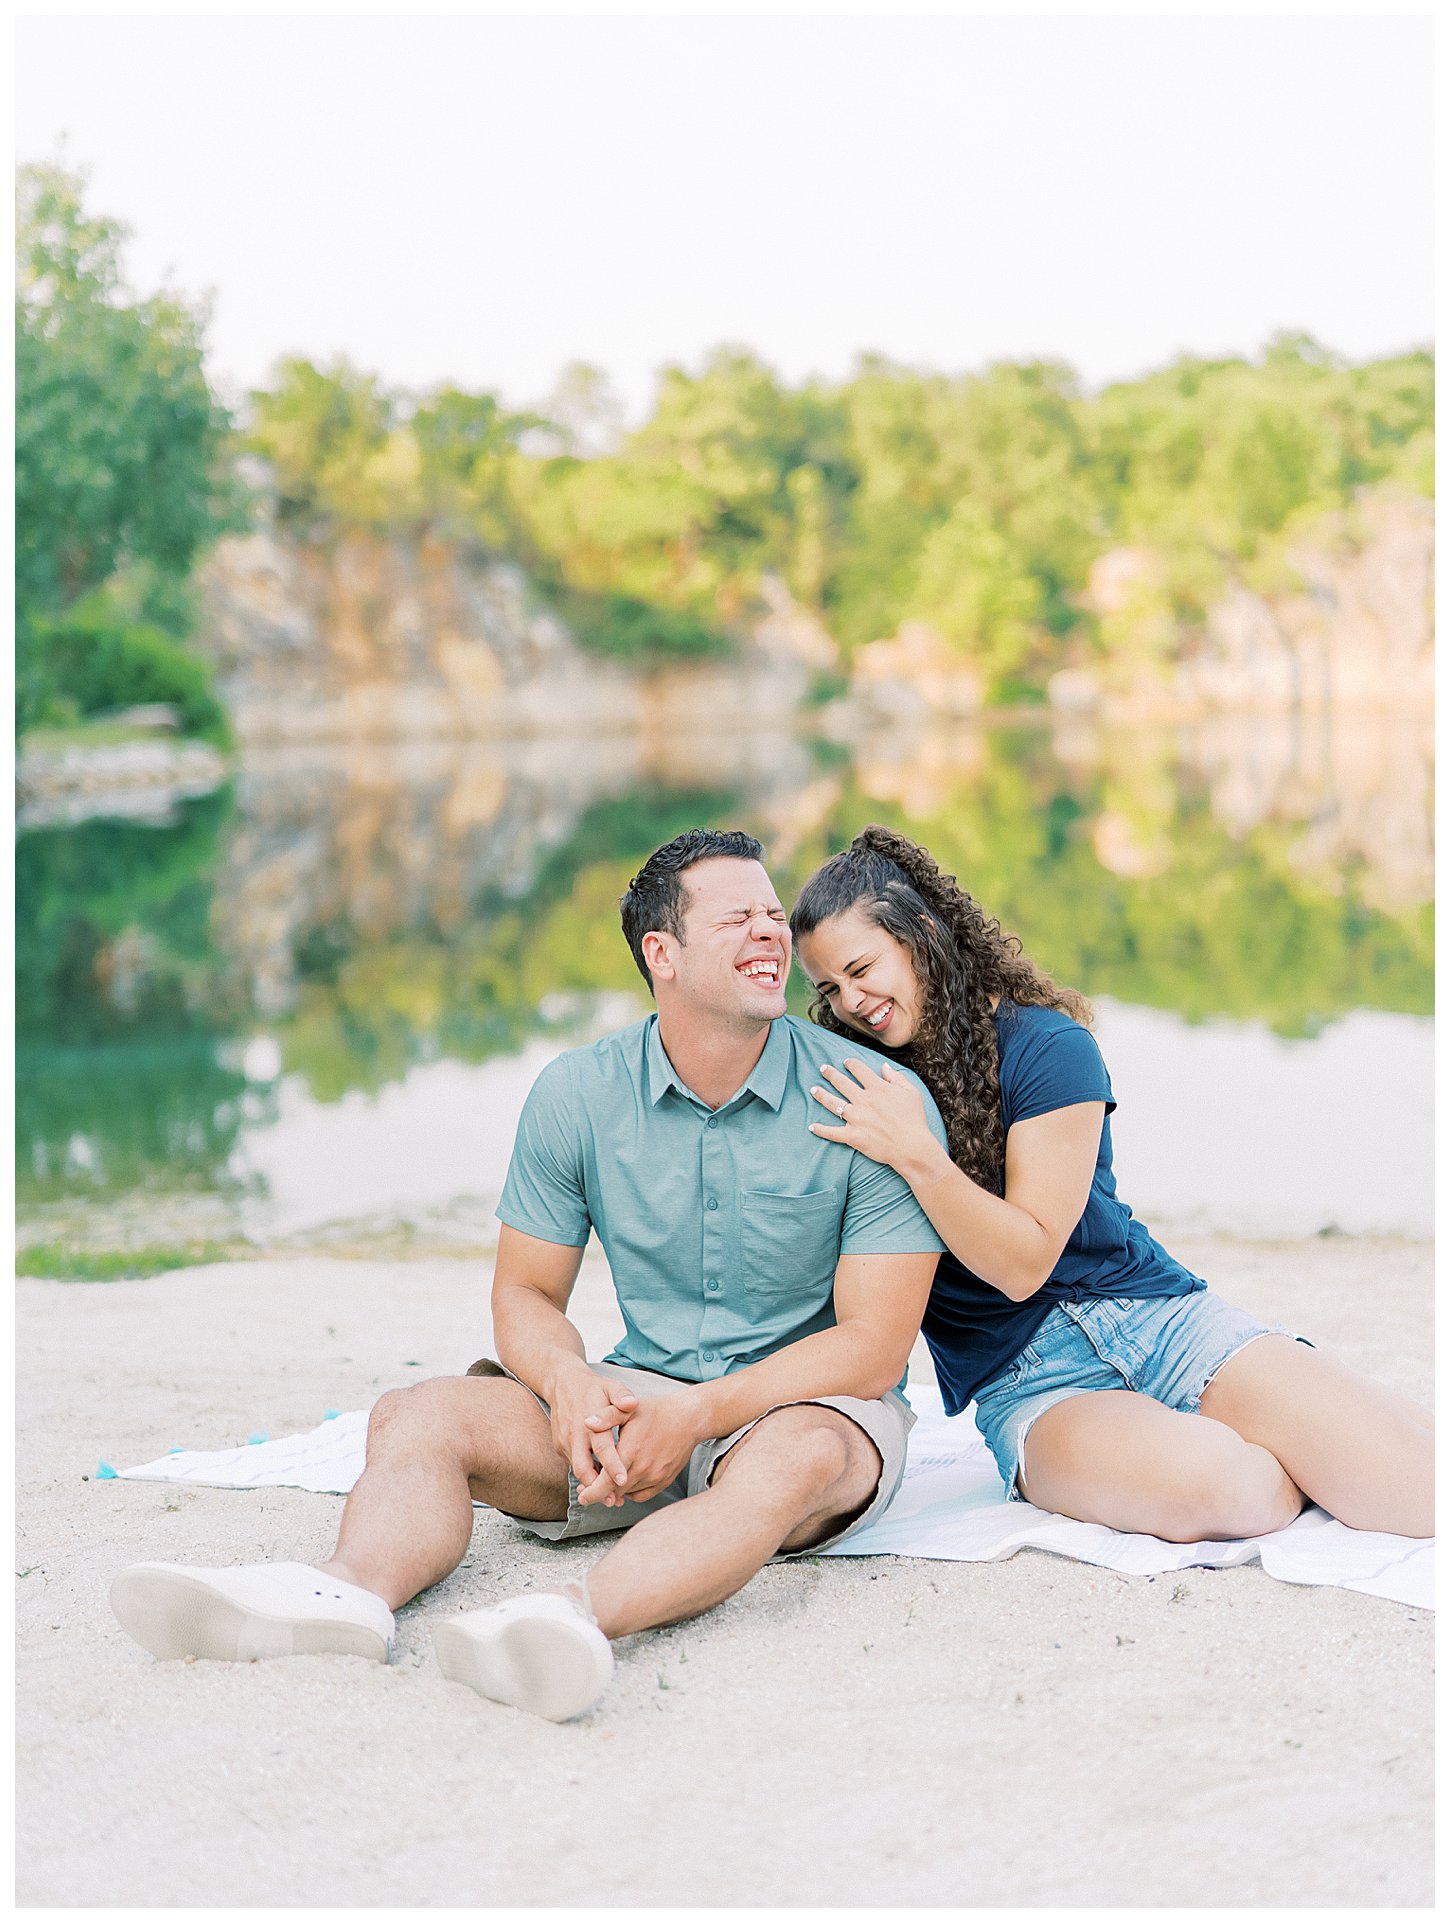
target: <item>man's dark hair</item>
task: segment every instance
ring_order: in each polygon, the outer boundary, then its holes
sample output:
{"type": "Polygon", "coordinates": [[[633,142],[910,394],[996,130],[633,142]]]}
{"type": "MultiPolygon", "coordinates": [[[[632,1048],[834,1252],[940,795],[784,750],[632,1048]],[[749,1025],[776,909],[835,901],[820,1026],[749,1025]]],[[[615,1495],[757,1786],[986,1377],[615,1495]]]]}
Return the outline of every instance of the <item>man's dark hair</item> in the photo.
{"type": "Polygon", "coordinates": [[[745,832],[695,828],[686,831],[655,851],[632,880],[620,902],[622,928],[640,973],[654,995],[653,981],[643,954],[643,938],[649,931],[662,932],[683,942],[683,919],[688,897],[680,876],[691,866],[717,857],[761,862],[765,851],[760,841],[745,832]]]}

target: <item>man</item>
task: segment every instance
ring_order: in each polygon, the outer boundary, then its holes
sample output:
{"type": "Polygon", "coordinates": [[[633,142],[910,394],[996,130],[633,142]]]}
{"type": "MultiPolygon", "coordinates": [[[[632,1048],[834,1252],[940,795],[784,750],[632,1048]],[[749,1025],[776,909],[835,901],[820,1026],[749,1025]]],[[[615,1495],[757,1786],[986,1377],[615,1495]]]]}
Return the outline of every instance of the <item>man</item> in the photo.
{"type": "Polygon", "coordinates": [[[791,935],[753,837],[695,829],[652,854],[621,902],[625,936],[658,1004],[656,1016],[551,1063],[529,1093],[499,1209],[501,1236],[491,1301],[499,1364],[385,1393],[370,1416],[366,1469],[346,1504],[334,1557],[317,1568],[283,1563],[217,1571],[142,1564],[117,1576],[111,1598],[121,1625],[156,1655],[239,1659],[330,1650],[387,1658],[396,1608],[455,1569],[469,1547],[475,1500],[498,1508],[549,1540],[625,1531],[583,1582],[437,1620],[432,1634],[444,1673],[487,1696],[562,1721],[597,1702],[612,1672],[611,1639],[682,1619],[726,1599],[772,1558],[819,1551],[875,1518],[899,1486],[912,1414],[898,1390],[942,1246],[907,1185],[891,1169],[809,1132],[820,1069],[861,1049],[784,1013],[791,935]],[[608,1360],[591,1366],[566,1311],[591,1226],[603,1242],[627,1332],[608,1360]]]}

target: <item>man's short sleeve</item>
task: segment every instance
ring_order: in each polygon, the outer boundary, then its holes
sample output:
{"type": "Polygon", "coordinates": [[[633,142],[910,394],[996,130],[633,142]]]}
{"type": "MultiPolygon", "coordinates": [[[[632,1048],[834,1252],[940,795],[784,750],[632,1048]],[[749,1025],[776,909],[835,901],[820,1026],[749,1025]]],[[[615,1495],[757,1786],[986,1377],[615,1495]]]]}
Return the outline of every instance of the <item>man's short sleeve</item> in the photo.
{"type": "MultiPolygon", "coordinates": [[[[945,1247],[908,1184],[894,1169],[855,1151],[848,1181],[847,1201],[842,1223],[841,1254],[889,1254],[938,1253],[945,1247]]],[[[922,1094],[928,1122],[938,1141],[946,1147],[946,1131],[933,1099],[918,1079],[911,1077],[922,1094]]]]}
{"type": "Polygon", "coordinates": [[[520,1118],[506,1180],[496,1213],[501,1222],[539,1239],[572,1247],[582,1247],[588,1240],[591,1224],[585,1195],[579,1109],[574,1097],[568,1056],[549,1064],[533,1083],[520,1118]]]}
{"type": "Polygon", "coordinates": [[[1060,1023],[1033,1032],[1015,1053],[1009,1079],[1003,1091],[1007,1126],[1077,1104],[1102,1101],[1109,1113],[1116,1107],[1108,1074],[1096,1041],[1089,1030],[1064,1016],[1060,1023]]]}

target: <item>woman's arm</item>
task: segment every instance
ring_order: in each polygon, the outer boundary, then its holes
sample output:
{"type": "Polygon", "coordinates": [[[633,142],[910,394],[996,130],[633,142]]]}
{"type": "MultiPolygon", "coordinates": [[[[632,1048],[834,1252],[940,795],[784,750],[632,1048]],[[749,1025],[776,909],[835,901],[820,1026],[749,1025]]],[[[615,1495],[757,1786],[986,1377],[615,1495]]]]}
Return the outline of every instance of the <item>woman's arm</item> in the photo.
{"type": "Polygon", "coordinates": [[[955,1166],[927,1127],[919,1091],[888,1063],[879,1077],[864,1061],[848,1060],[849,1076],[824,1065],[821,1071],[833,1087],[812,1092],[836,1116],[843,1097],[849,1106],[838,1127],[812,1123],[812,1133],[845,1143],[894,1168],[909,1183],[921,1206],[954,1255],[983,1280],[1012,1300],[1026,1301],[1047,1282],[1087,1204],[1100,1143],[1105,1103],[1079,1103],[1013,1124],[1006,1137],[1004,1198],[992,1195],[955,1166]]]}

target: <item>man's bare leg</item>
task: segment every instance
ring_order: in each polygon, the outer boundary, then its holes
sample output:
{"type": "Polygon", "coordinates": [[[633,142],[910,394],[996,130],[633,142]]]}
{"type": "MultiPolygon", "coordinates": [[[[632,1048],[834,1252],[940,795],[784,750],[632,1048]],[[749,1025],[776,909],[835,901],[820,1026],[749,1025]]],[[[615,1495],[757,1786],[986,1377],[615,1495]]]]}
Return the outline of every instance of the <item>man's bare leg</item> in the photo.
{"type": "MultiPolygon", "coordinates": [[[[567,1513],[568,1476],[553,1447],[548,1420],[529,1391],[508,1379],[441,1378],[381,1397],[370,1421],[368,1467],[346,1504],[335,1555],[320,1566],[325,1572],[373,1591],[394,1609],[458,1567],[471,1539],[475,1498],[518,1516],[557,1521],[567,1513]]],[[[613,1638],[699,1613],[737,1592],[781,1547],[801,1547],[826,1537],[869,1502],[880,1478],[880,1455],[865,1433],[837,1411],[806,1404],[773,1412],[724,1458],[710,1489],[635,1523],[590,1573],[589,1600],[601,1628],[613,1638]]]]}
{"type": "Polygon", "coordinates": [[[393,1609],[455,1568],[469,1546],[473,1495],[527,1516],[560,1518],[567,1513],[567,1470],[554,1451],[549,1421],[530,1392],[509,1379],[442,1378],[383,1396],[371,1414],[367,1466],[345,1509],[338,1548],[321,1566],[278,1561],[210,1570],[186,1565],[141,1563],[119,1571],[111,1583],[111,1605],[122,1627],[157,1658],[198,1657],[228,1661],[334,1652],[387,1661],[394,1634],[393,1609]]]}
{"type": "Polygon", "coordinates": [[[613,1668],[609,1639],[697,1614],[736,1592],[780,1547],[805,1548],[825,1540],[866,1507],[878,1485],[882,1459],[866,1434],[834,1410],[804,1405],[772,1412],[719,1463],[712,1488],[649,1514],[634,1524],[593,1570],[589,1585],[568,1584],[564,1594],[530,1594],[460,1616],[440,1615],[431,1628],[442,1673],[487,1698],[560,1722],[591,1709],[607,1686],[613,1668]]]}
{"type": "Polygon", "coordinates": [[[612,1639],[698,1614],[733,1595],[781,1548],[803,1548],[826,1539],[866,1506],[878,1486],[882,1465],[878,1450],[864,1431],[839,1412],[816,1405],[795,1405],[765,1416],[724,1458],[709,1489],[644,1518],[627,1531],[589,1573],[589,1601],[601,1629],[612,1639]]]}
{"type": "Polygon", "coordinates": [[[478,1500],[518,1516],[557,1521],[568,1513],[568,1469],[554,1450],[549,1421],[529,1389],[503,1377],[443,1377],[384,1393],[369,1416],[366,1468],[345,1505],[334,1556],[318,1566],[327,1574],[374,1592],[393,1610],[456,1569],[467,1551],[473,1527],[473,1501],[478,1500]]]}

